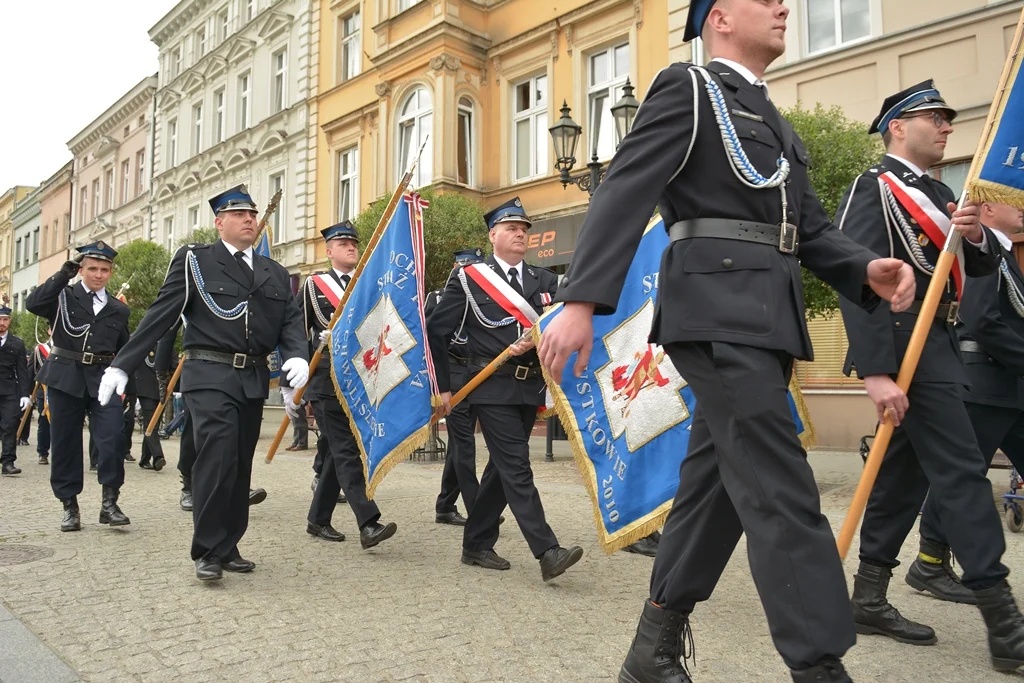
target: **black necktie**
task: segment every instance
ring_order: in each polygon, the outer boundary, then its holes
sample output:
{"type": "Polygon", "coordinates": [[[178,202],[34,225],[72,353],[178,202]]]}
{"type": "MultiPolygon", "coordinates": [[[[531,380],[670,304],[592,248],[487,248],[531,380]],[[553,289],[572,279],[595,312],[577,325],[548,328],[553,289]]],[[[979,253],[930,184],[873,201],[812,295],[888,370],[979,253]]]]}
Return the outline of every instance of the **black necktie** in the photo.
{"type": "Polygon", "coordinates": [[[347,274],[342,274],[340,277],[343,289],[346,289],[349,284],[351,280],[351,276],[347,274]]]}
{"type": "Polygon", "coordinates": [[[766,100],[770,100],[766,84],[760,83],[755,86],[759,89],[766,100]]]}
{"type": "Polygon", "coordinates": [[[241,251],[236,251],[234,256],[237,261],[239,266],[245,277],[249,286],[251,287],[253,283],[253,275],[252,270],[244,260],[245,253],[241,251]]]}
{"type": "Polygon", "coordinates": [[[524,292],[519,282],[518,271],[515,267],[510,267],[508,273],[509,285],[521,296],[523,296],[524,292]]]}

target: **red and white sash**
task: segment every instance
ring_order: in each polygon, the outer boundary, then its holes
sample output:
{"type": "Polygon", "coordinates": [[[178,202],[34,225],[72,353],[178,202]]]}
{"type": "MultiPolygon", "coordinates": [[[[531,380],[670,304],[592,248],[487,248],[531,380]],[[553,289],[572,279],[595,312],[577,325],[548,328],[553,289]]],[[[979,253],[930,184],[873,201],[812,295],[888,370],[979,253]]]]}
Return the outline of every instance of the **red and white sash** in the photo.
{"type": "Polygon", "coordinates": [[[464,272],[493,299],[504,310],[511,316],[515,317],[523,328],[531,328],[539,316],[532,306],[526,301],[524,297],[514,290],[508,282],[501,277],[485,263],[477,263],[465,267],[464,272]]]}
{"type": "Polygon", "coordinates": [[[41,359],[45,361],[50,354],[50,348],[48,344],[44,343],[37,344],[37,349],[41,359]]]}
{"type": "Polygon", "coordinates": [[[344,290],[341,285],[328,275],[313,274],[311,278],[318,291],[325,296],[335,309],[339,306],[344,290]]]}
{"type": "MultiPolygon", "coordinates": [[[[939,251],[944,248],[946,238],[951,228],[951,218],[935,205],[931,198],[920,189],[905,183],[891,170],[879,176],[880,180],[885,183],[901,206],[908,212],[939,251]]],[[[959,300],[966,275],[963,265],[962,248],[958,248],[952,272],[959,300]]]]}

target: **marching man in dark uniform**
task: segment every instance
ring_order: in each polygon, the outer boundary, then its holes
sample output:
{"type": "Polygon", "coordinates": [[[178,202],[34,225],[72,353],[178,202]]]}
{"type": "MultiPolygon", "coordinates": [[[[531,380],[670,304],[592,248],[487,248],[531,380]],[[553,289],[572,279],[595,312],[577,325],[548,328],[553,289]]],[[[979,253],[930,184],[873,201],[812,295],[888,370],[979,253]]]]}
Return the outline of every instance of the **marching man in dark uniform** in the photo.
{"type": "Polygon", "coordinates": [[[517,197],[486,214],[485,219],[494,252],[484,262],[463,267],[449,279],[440,302],[426,323],[437,380],[446,414],[451,412],[450,401],[453,390],[451,364],[465,363],[467,378],[475,375],[508,347],[516,342],[515,357],[477,387],[467,398],[479,422],[490,456],[464,530],[462,563],[497,570],[508,570],[512,565],[495,552],[502,512],[507,503],[540,566],[543,581],[551,580],[579,561],[583,553],[581,547],[562,548],[546,520],[530,464],[529,438],[536,420],[538,407],[544,405],[546,388],[532,340],[517,341],[552,299],[558,282],[554,272],[524,263],[527,232],[532,224],[517,197]],[[449,344],[453,338],[467,339],[461,357],[449,357],[449,344]]]}
{"type": "Polygon", "coordinates": [[[968,278],[996,273],[999,263],[999,244],[979,223],[958,226],[964,238],[907,395],[894,383],[949,226],[955,198],[951,189],[927,175],[926,170],[941,161],[956,113],[943,99],[930,80],[888,97],[869,131],[881,133],[888,152],[881,162],[861,175],[846,193],[837,213],[843,233],[877,253],[897,257],[913,266],[916,277],[916,302],[904,312],[894,314],[884,304],[870,314],[840,300],[850,346],[846,372],[857,370],[881,420],[886,413],[896,427],[867,505],[861,530],[860,557],[852,601],[858,633],[879,634],[914,645],[931,645],[937,640],[932,628],[907,620],[886,600],[887,587],[902,544],[914,524],[926,494],[939,511],[943,529],[964,570],[963,585],[974,592],[987,625],[993,666],[1002,671],[1024,666],[1024,618],[1018,610],[1006,581],[1008,570],[1001,562],[1005,544],[982,454],[960,391],[969,381],[960,356],[955,328],[959,296],[968,278]]]}
{"type": "MultiPolygon", "coordinates": [[[[369,549],[393,536],[398,529],[395,523],[380,524],[381,513],[376,503],[367,498],[363,465],[351,426],[336,396],[329,353],[325,353],[311,380],[310,390],[317,423],[326,441],[327,449],[307,518],[307,533],[328,541],[342,542],[346,537],[332,527],[331,522],[340,491],[344,490],[347,501],[356,517],[362,548],[369,549]]],[[[329,338],[329,324],[359,260],[358,234],[350,222],[346,221],[322,230],[331,270],[308,276],[302,287],[302,310],[303,326],[315,346],[329,338]]]]}
{"type": "Polygon", "coordinates": [[[105,289],[117,252],[102,241],[77,248],[78,254],[28,296],[26,306],[29,311],[48,320],[53,331],[53,348],[36,381],[46,386],[51,418],[51,458],[50,480],[54,494],[65,506],[61,531],[74,531],[82,528],[77,496],[83,490],[83,425],[87,411],[89,415],[90,438],[96,444],[98,480],[102,487],[102,502],[99,523],[114,526],[128,525],[131,521],[118,507],[119,492],[124,480],[124,417],[120,401],[107,406],[99,398],[100,385],[105,369],[128,339],[129,308],[105,289]],[[81,270],[81,283],[71,287],[68,283],[81,270]]]}
{"type": "MultiPolygon", "coordinates": [[[[961,354],[969,383],[964,396],[967,412],[987,467],[991,465],[995,450],[1001,446],[1019,472],[1024,472],[1024,319],[1024,276],[1012,251],[1010,236],[1024,229],[1021,210],[1007,205],[984,203],[981,207],[981,221],[997,239],[999,268],[991,274],[965,280],[957,329],[961,354]]],[[[929,592],[940,599],[967,604],[977,604],[975,593],[963,585],[951,566],[951,552],[940,514],[940,506],[933,496],[928,495],[920,524],[920,554],[906,574],[906,582],[917,590],[929,592]]]]}
{"type": "MultiPolygon", "coordinates": [[[[762,0],[696,0],[689,5],[684,41],[701,35],[712,59],[706,68],[674,63],[657,75],[591,203],[572,262],[558,292],[566,308],[547,328],[540,351],[542,361],[557,378],[575,351],[575,376],[585,373],[593,339],[592,316],[614,311],[632,258],[656,204],[672,240],[662,259],[651,341],[662,345],[698,400],[677,494],[663,530],[646,600],[634,640],[619,674],[619,683],[690,683],[684,660],[690,653],[689,614],[710,597],[742,533],[746,534],[749,563],[776,647],[796,682],[850,682],[840,659],[856,640],[847,587],[830,524],[820,511],[819,494],[791,414],[786,394],[794,360],[813,358],[805,320],[800,264],[867,310],[878,304],[878,295],[893,302],[893,310],[903,310],[912,302],[914,281],[910,265],[879,257],[845,237],[829,220],[808,181],[808,156],[802,143],[771,102],[762,75],[784,50],[788,6],[762,0]]],[[[976,209],[963,211],[956,221],[976,224],[976,209]]]]}
{"type": "MultiPolygon", "coordinates": [[[[475,435],[476,417],[469,401],[463,401],[452,409],[445,419],[448,441],[448,446],[441,484],[441,489],[435,505],[435,522],[465,527],[466,519],[458,511],[456,502],[461,492],[468,516],[471,512],[479,488],[475,460],[475,435]]],[[[465,352],[467,338],[453,338],[448,342],[448,353],[454,359],[450,366],[450,389],[456,393],[469,380],[465,352]]],[[[482,248],[454,251],[454,269],[483,261],[482,248]]],[[[440,302],[444,288],[427,293],[424,311],[427,319],[440,302]]]]}
{"type": "Polygon", "coordinates": [[[140,468],[160,471],[166,463],[159,437],[155,430],[151,436],[145,436],[145,429],[148,425],[162,397],[160,393],[160,386],[155,371],[155,363],[156,349],[154,348],[137,368],[134,374],[134,384],[136,396],[141,407],[143,430],[143,441],[139,463],[140,468]]]}
{"type": "Polygon", "coordinates": [[[220,238],[212,244],[183,246],[174,256],[161,290],[133,335],[103,377],[103,400],[124,389],[130,371],[144,360],[149,350],[184,316],[187,321],[182,342],[186,359],[180,383],[192,419],[197,457],[192,473],[194,530],[191,551],[198,580],[220,580],[223,571],[250,572],[256,564],[241,557],[238,545],[248,526],[248,499],[253,455],[258,441],[264,403],[270,389],[267,357],[277,346],[285,360],[281,368],[293,386],[304,386],[308,373],[307,351],[286,270],[272,260],[253,253],[252,245],[257,236],[257,207],[243,186],[236,186],[210,200],[220,238]]]}
{"type": "Polygon", "coordinates": [[[22,340],[9,332],[12,310],[5,304],[0,305],[0,433],[2,433],[2,450],[0,450],[0,474],[5,475],[16,475],[21,473],[20,468],[16,467],[17,432],[23,412],[31,403],[30,396],[32,388],[28,370],[26,350],[22,340]]]}

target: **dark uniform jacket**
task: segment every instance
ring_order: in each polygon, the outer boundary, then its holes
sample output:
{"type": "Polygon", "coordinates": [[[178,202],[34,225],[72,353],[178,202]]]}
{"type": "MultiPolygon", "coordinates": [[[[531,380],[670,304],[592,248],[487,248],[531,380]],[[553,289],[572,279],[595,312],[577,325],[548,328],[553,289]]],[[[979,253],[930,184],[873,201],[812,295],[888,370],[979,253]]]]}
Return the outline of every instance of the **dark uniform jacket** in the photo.
{"type": "MultiPolygon", "coordinates": [[[[112,365],[129,372],[137,366],[164,335],[177,324],[181,315],[187,319],[183,339],[183,349],[199,349],[264,358],[278,346],[284,359],[308,358],[298,310],[294,305],[287,271],[273,260],[253,253],[252,286],[242,268],[247,268],[233,257],[222,241],[207,245],[190,245],[177,250],[159,294],[125,347],[112,365]],[[226,320],[214,313],[206,303],[203,293],[211,298],[220,309],[230,310],[242,302],[248,302],[248,312],[233,320],[226,320]],[[195,254],[202,283],[189,271],[186,261],[189,251],[195,254]]],[[[267,398],[269,391],[269,370],[267,365],[237,369],[226,363],[201,360],[185,362],[181,379],[181,390],[214,389],[250,399],[267,398]]]]}
{"type": "Polygon", "coordinates": [[[8,331],[6,341],[0,349],[0,396],[28,397],[31,393],[32,387],[28,369],[26,350],[23,340],[8,331]]]}
{"type": "MultiPolygon", "coordinates": [[[[67,285],[70,278],[59,271],[28,295],[25,307],[31,312],[47,319],[53,330],[52,344],[54,348],[81,353],[88,352],[98,355],[114,356],[125,344],[129,336],[128,326],[129,308],[107,291],[107,302],[97,315],[93,313],[93,301],[81,283],[71,286],[67,285]],[[67,303],[66,318],[72,329],[89,325],[88,331],[75,337],[65,325],[65,315],[58,310],[60,292],[66,292],[65,299],[67,303]]],[[[52,351],[36,380],[45,386],[76,396],[96,396],[106,365],[94,364],[86,365],[71,359],[57,356],[52,351]]]]}
{"type": "MultiPolygon", "coordinates": [[[[320,344],[319,334],[327,328],[320,319],[321,316],[329,322],[335,310],[335,306],[329,300],[316,286],[309,276],[303,283],[302,294],[302,315],[311,355],[320,344]]],[[[311,396],[336,398],[333,380],[331,379],[332,365],[331,355],[329,349],[325,349],[317,368],[310,380],[308,390],[314,392],[311,396]]],[[[326,271],[316,273],[317,275],[329,277],[344,291],[345,286],[333,268],[326,271]]]]}
{"type": "Polygon", "coordinates": [[[981,352],[962,352],[970,385],[965,394],[965,400],[972,403],[1024,410],[1024,319],[1013,304],[1008,276],[1018,292],[1024,292],[1024,276],[1014,255],[997,243],[1000,259],[1000,268],[996,272],[977,278],[969,278],[965,284],[957,331],[962,341],[975,342],[982,348],[981,352]]]}
{"type": "MultiPolygon", "coordinates": [[[[651,340],[661,344],[686,341],[719,341],[785,351],[799,359],[813,358],[805,320],[800,263],[852,300],[870,307],[879,300],[865,285],[866,266],[875,256],[836,231],[808,182],[809,160],[804,145],[762,92],[723,63],[712,61],[707,68],[720,87],[742,148],[761,175],[771,177],[783,152],[791,167],[786,192],[788,207],[786,220],[799,228],[799,260],[770,245],[734,240],[699,238],[673,242],[663,255],[651,340]]],[[[559,288],[558,301],[595,302],[597,314],[613,312],[644,227],[657,205],[667,228],[678,221],[700,218],[736,219],[779,225],[783,220],[780,189],[750,189],[734,176],[702,77],[698,77],[696,117],[690,64],[676,63],[661,71],[653,82],[628,134],[612,159],[607,176],[593,196],[572,262],[559,288]]]]}
{"type": "Polygon", "coordinates": [[[132,376],[134,391],[134,395],[140,398],[146,398],[158,401],[162,400],[159,390],[159,385],[156,376],[155,367],[156,349],[150,350],[150,352],[137,367],[132,376]]]}
{"type": "MultiPolygon", "coordinates": [[[[841,231],[880,256],[900,258],[914,266],[915,261],[897,234],[890,234],[886,227],[878,176],[891,170],[906,184],[918,188],[931,198],[934,204],[948,216],[947,203],[956,201],[952,191],[939,181],[924,181],[897,159],[886,155],[878,165],[869,169],[856,180],[846,192],[837,211],[841,231]]],[[[841,298],[840,304],[849,341],[849,348],[844,371],[850,375],[855,369],[859,377],[897,373],[917,319],[916,314],[906,312],[893,314],[885,301],[869,314],[841,298]]],[[[936,320],[931,326],[914,379],[921,382],[946,382],[969,384],[961,359],[953,325],[936,320]]],[[[987,234],[987,241],[991,253],[985,253],[963,239],[964,267],[968,278],[992,273],[999,262],[995,235],[987,234]]],[[[901,210],[914,232],[923,254],[930,264],[936,264],[940,251],[930,240],[919,238],[925,233],[901,205],[901,210]]],[[[917,291],[914,299],[923,300],[932,276],[915,266],[917,291]]],[[[957,294],[952,274],[942,296],[942,303],[955,302],[957,294]]]]}
{"type": "MultiPolygon", "coordinates": [[[[496,328],[483,326],[470,306],[458,275],[458,270],[449,279],[440,301],[427,319],[427,332],[439,390],[443,392],[459,390],[461,386],[453,386],[450,368],[455,361],[449,354],[449,343],[456,332],[467,339],[462,356],[468,359],[465,381],[472,377],[522,335],[523,329],[516,323],[496,328]]],[[[535,349],[511,359],[505,364],[505,369],[528,368],[529,378],[522,381],[505,372],[497,372],[478,386],[466,399],[472,404],[544,405],[545,399],[545,382],[539,371],[539,362],[535,349]]],[[[541,267],[529,265],[523,262],[522,281],[524,297],[538,314],[543,312],[542,294],[553,295],[557,287],[557,276],[551,271],[541,267]]],[[[491,321],[501,321],[510,315],[471,279],[466,277],[468,287],[482,314],[491,321]]],[[[503,275],[494,258],[490,256],[483,263],[503,275]]]]}

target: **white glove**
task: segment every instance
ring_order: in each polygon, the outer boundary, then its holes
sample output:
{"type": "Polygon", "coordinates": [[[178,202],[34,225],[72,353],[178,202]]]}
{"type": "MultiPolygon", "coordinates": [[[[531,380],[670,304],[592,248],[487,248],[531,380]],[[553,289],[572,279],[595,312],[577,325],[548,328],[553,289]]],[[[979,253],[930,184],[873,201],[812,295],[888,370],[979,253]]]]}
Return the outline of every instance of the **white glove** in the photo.
{"type": "Polygon", "coordinates": [[[108,367],[104,372],[100,385],[98,393],[98,398],[100,402],[104,406],[108,404],[113,394],[123,395],[128,381],[128,376],[124,371],[119,368],[113,367],[108,367]]]}
{"type": "Polygon", "coordinates": [[[329,348],[331,339],[331,332],[328,330],[324,330],[319,333],[319,339],[321,343],[325,346],[329,348]]]}
{"type": "Polygon", "coordinates": [[[21,397],[19,402],[20,408],[23,412],[30,404],[31,406],[31,401],[29,397],[21,397]]]}
{"type": "Polygon", "coordinates": [[[287,380],[293,389],[298,389],[302,387],[307,383],[309,375],[308,368],[308,362],[302,359],[303,358],[291,358],[285,361],[282,366],[282,372],[285,373],[287,380]]]}

